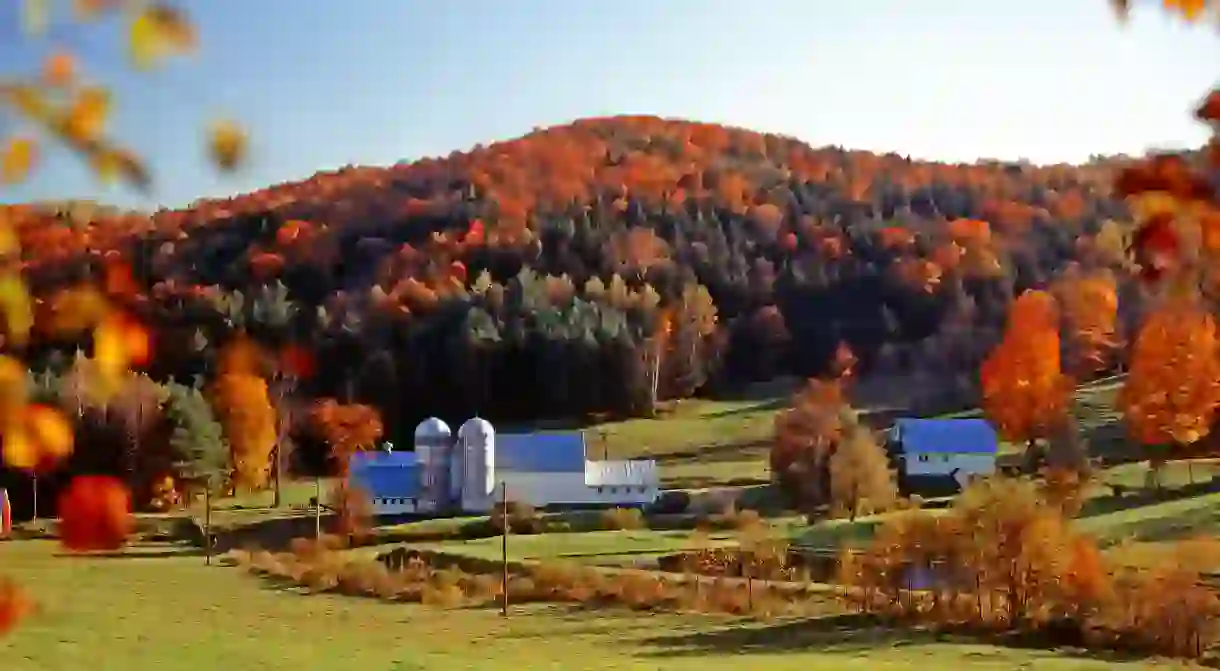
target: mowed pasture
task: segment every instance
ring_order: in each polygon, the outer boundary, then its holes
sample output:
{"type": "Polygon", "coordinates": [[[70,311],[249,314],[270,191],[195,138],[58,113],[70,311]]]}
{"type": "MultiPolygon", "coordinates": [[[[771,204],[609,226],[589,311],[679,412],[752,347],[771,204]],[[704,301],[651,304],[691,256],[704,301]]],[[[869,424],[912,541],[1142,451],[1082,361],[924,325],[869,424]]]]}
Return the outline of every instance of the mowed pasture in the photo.
{"type": "MultiPolygon", "coordinates": [[[[592,458],[655,458],[661,470],[664,485],[673,488],[693,488],[758,484],[770,482],[769,455],[776,415],[790,405],[788,395],[739,400],[714,400],[694,399],[674,403],[659,417],[598,424],[584,429],[592,458]]],[[[1122,379],[1108,378],[1081,387],[1077,392],[1073,410],[1093,456],[1124,462],[1131,457],[1132,447],[1127,443],[1115,404],[1122,379]]],[[[878,424],[885,424],[889,417],[905,415],[900,409],[863,407],[859,410],[878,424]]],[[[979,409],[968,409],[942,415],[946,418],[975,417],[983,415],[979,409]]],[[[1011,457],[1019,453],[1024,446],[1005,444],[1000,447],[1003,454],[1011,457]]]]}
{"type": "Polygon", "coordinates": [[[49,541],[0,542],[0,568],[32,591],[41,610],[0,643],[0,658],[6,671],[38,671],[75,668],[176,671],[218,668],[256,668],[268,671],[299,671],[303,669],[358,668],[370,671],[552,669],[557,671],[686,669],[706,671],[754,668],[766,671],[889,670],[969,666],[981,669],[1146,669],[1149,663],[1083,658],[1068,652],[1015,649],[866,627],[843,616],[765,621],[725,616],[635,613],[622,609],[583,610],[554,605],[514,606],[508,619],[487,608],[443,608],[328,595],[301,595],[294,590],[270,586],[239,568],[204,565],[202,558],[168,547],[144,546],[113,557],[63,557],[49,541]]]}

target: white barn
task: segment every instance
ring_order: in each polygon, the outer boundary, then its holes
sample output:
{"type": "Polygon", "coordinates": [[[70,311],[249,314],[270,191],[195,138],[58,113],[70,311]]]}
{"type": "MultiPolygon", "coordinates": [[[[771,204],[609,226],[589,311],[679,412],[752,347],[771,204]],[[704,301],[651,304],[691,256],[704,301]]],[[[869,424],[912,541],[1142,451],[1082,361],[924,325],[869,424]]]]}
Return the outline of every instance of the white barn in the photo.
{"type": "Polygon", "coordinates": [[[659,495],[659,474],[654,460],[588,461],[583,434],[576,432],[496,434],[490,422],[476,417],[465,422],[454,437],[445,423],[435,418],[424,420],[415,431],[415,453],[368,453],[357,455],[352,462],[352,477],[371,494],[375,514],[383,515],[443,512],[489,512],[507,494],[508,500],[539,506],[641,506],[653,503],[659,495]]]}

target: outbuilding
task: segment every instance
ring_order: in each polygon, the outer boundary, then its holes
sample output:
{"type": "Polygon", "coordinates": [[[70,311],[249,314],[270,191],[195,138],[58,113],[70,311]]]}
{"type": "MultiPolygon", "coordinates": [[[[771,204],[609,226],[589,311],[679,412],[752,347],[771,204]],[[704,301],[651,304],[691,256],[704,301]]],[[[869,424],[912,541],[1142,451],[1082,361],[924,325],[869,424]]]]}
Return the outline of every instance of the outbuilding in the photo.
{"type": "Polygon", "coordinates": [[[945,496],[957,493],[973,478],[993,475],[996,470],[999,442],[996,432],[984,418],[926,419],[905,418],[896,420],[889,431],[888,444],[891,455],[897,464],[899,488],[904,495],[945,496]]]}

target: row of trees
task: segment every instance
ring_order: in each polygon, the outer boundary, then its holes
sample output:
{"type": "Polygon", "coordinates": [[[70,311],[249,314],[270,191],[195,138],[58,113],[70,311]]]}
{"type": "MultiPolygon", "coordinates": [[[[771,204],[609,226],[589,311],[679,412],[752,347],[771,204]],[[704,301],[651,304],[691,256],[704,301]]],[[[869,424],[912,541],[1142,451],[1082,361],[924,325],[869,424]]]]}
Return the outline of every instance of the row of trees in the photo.
{"type": "MultiPolygon", "coordinates": [[[[535,417],[543,413],[643,415],[658,400],[785,374],[822,375],[843,343],[858,357],[862,376],[918,377],[943,396],[975,394],[974,372],[1001,333],[1012,296],[1059,278],[1086,314],[1098,300],[1127,291],[1122,268],[1128,213],[1102,186],[1107,164],[1078,168],[988,164],[948,166],[831,148],[815,149],[788,138],[675,120],[619,116],[578,122],[444,159],[382,169],[353,168],[231,199],[143,217],[72,206],[4,208],[23,244],[24,274],[45,306],[64,288],[89,282],[121,297],[159,337],[150,375],[184,382],[207,372],[217,344],[241,328],[266,344],[296,343],[323,364],[301,392],[378,406],[396,438],[423,416],[535,417]]],[[[1066,365],[1085,377],[1111,368],[1127,314],[1115,314],[1110,342],[1089,319],[1072,323],[1066,365]]],[[[36,328],[31,351],[37,368],[81,342],[36,328]]]]}
{"type": "Polygon", "coordinates": [[[1131,571],[1106,560],[1095,540],[1075,529],[1056,490],[1025,479],[998,478],[971,485],[944,515],[917,510],[889,518],[879,526],[875,538],[859,552],[844,552],[840,567],[847,598],[866,611],[941,627],[990,631],[1013,631],[1051,636],[1055,644],[1115,648],[1184,657],[1201,657],[1216,640],[1220,602],[1199,573],[1215,561],[1215,541],[1190,541],[1152,571],[1131,571]]]}
{"type": "Polygon", "coordinates": [[[35,487],[41,487],[43,512],[50,512],[57,492],[76,475],[83,473],[109,475],[124,484],[138,509],[164,509],[177,506],[202,493],[266,489],[280,484],[280,476],[330,476],[345,473],[347,457],[354,451],[374,449],[383,433],[378,411],[365,405],[342,404],[333,399],[304,400],[246,368],[232,368],[211,381],[201,378],[191,384],[159,383],[144,374],[126,373],[116,394],[101,400],[90,395],[82,382],[82,358],[69,368],[31,373],[25,381],[32,401],[67,418],[67,435],[58,444],[68,448],[44,454],[29,465],[13,462],[16,456],[6,435],[5,470],[0,471],[0,487],[9,488],[18,520],[28,515],[35,487]]]}

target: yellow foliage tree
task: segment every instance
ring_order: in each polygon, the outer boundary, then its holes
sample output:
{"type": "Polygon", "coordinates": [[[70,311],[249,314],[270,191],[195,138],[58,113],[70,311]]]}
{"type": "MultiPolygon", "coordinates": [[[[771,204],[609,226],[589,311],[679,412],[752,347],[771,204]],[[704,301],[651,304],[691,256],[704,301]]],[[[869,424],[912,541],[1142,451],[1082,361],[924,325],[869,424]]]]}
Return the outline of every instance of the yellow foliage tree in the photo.
{"type": "Polygon", "coordinates": [[[230,444],[234,486],[249,489],[261,489],[267,485],[271,472],[273,455],[277,438],[277,414],[271,403],[266,382],[262,377],[248,373],[228,373],[218,377],[212,389],[213,402],[230,444]]]}

